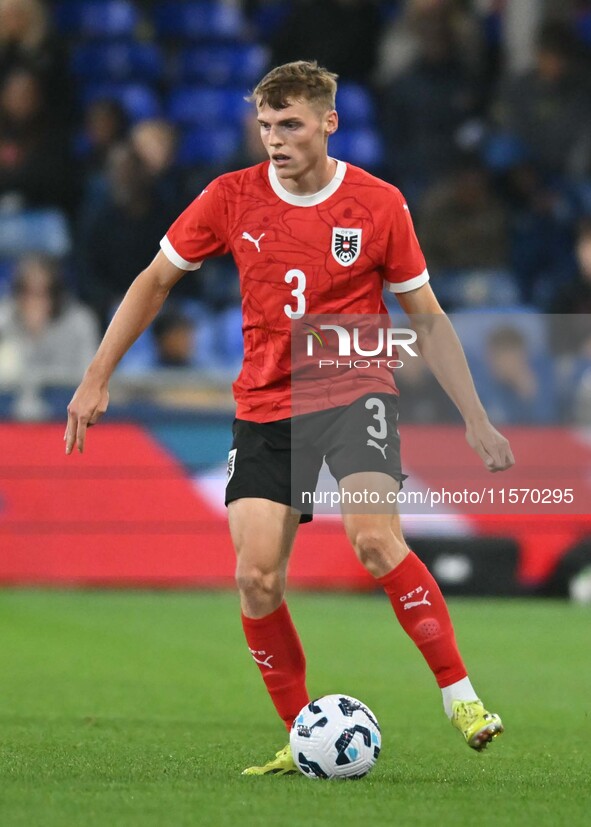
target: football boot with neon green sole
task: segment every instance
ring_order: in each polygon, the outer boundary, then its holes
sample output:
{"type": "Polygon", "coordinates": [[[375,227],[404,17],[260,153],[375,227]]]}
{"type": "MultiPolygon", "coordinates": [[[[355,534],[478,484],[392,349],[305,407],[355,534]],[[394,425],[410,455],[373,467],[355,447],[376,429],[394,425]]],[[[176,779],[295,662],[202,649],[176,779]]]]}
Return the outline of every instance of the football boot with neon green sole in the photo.
{"type": "Polygon", "coordinates": [[[486,748],[487,744],[504,732],[504,728],[500,716],[495,713],[488,712],[484,707],[481,701],[457,701],[452,701],[452,713],[451,722],[453,726],[461,732],[467,744],[476,751],[481,751],[486,748]]]}
{"type": "Polygon", "coordinates": [[[262,766],[255,766],[247,768],[241,773],[244,775],[263,775],[267,774],[282,775],[299,772],[299,771],[293,759],[289,743],[284,748],[277,752],[275,758],[262,766]]]}

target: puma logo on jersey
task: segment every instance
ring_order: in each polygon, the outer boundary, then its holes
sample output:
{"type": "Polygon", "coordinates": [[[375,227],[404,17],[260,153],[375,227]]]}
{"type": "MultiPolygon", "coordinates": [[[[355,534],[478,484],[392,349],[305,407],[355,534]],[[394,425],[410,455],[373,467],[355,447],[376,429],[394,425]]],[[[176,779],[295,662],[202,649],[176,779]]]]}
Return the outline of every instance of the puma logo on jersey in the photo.
{"type": "Polygon", "coordinates": [[[367,439],[367,446],[369,446],[377,448],[383,455],[385,461],[386,459],[386,449],[388,446],[387,444],[383,446],[379,445],[378,443],[371,439],[367,439]]]}
{"type": "Polygon", "coordinates": [[[253,238],[248,232],[243,232],[242,237],[243,240],[246,240],[254,244],[256,248],[259,253],[261,252],[260,247],[260,243],[261,239],[265,236],[265,232],[261,234],[258,239],[253,238]]]}

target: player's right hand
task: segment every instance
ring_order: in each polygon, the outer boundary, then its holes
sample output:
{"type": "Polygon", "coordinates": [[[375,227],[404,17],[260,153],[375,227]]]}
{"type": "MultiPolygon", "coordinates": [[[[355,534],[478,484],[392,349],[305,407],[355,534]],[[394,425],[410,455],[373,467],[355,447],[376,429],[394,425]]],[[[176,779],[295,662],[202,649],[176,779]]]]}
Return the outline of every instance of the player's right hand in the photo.
{"type": "Polygon", "coordinates": [[[475,423],[468,424],[466,430],[466,438],[468,443],[480,456],[488,470],[494,473],[509,469],[516,463],[508,440],[498,431],[493,426],[487,417],[475,423]]]}
{"type": "Polygon", "coordinates": [[[68,413],[67,427],[64,435],[66,456],[70,454],[76,444],[78,449],[81,454],[84,449],[87,428],[97,422],[107,409],[109,400],[109,393],[106,385],[98,384],[85,378],[76,391],[67,409],[68,413]]]}

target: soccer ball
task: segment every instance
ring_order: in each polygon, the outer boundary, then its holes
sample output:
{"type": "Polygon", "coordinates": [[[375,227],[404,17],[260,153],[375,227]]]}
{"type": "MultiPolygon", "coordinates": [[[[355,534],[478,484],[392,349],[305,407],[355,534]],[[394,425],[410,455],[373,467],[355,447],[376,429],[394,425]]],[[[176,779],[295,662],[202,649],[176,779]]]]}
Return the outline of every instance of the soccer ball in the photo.
{"type": "Polygon", "coordinates": [[[294,761],[303,774],[310,778],[360,778],[367,774],[373,767],[379,755],[381,746],[381,731],[375,715],[360,701],[346,695],[332,694],[316,699],[302,709],[293,723],[290,734],[290,745],[294,761]]]}

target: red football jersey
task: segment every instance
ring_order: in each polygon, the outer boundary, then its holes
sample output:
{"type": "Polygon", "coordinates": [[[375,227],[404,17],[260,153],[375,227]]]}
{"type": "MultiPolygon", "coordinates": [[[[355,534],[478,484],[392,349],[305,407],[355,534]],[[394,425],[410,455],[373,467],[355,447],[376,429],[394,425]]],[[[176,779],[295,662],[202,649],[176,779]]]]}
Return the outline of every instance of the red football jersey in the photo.
{"type": "MultiPolygon", "coordinates": [[[[243,316],[244,360],[241,372],[233,386],[238,418],[261,422],[291,417],[291,323],[305,314],[388,314],[381,294],[384,286],[397,293],[418,288],[430,279],[404,198],[395,187],[354,166],[338,161],[335,177],[324,189],[312,195],[294,196],[282,186],[270,162],[223,175],[212,182],[175,221],[161,242],[162,251],[172,263],[183,270],[196,270],[206,258],[231,252],[239,271],[243,316]]],[[[319,397],[315,409],[330,407],[335,403],[319,397]]],[[[387,372],[389,389],[396,391],[391,372],[387,372]]]]}

